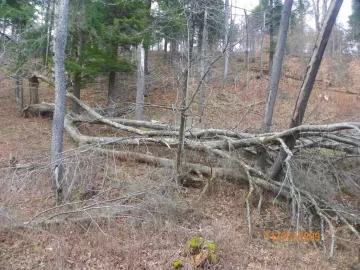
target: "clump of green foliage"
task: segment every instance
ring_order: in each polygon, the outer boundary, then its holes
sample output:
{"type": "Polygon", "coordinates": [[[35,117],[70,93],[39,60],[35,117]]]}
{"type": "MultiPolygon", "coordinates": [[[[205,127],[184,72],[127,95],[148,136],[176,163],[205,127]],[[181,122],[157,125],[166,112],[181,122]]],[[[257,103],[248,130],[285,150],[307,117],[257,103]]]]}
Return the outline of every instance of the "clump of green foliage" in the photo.
{"type": "Polygon", "coordinates": [[[206,240],[205,241],[203,237],[192,237],[194,238],[190,239],[185,248],[185,252],[186,254],[190,254],[196,257],[200,254],[206,254],[205,252],[209,253],[208,254],[207,258],[204,258],[210,262],[210,263],[214,264],[218,261],[217,260],[216,254],[217,248],[216,244],[212,241],[210,240],[206,240]]]}
{"type": "Polygon", "coordinates": [[[174,268],[175,269],[179,269],[183,267],[183,264],[181,260],[177,259],[172,263],[172,265],[174,268]]]}

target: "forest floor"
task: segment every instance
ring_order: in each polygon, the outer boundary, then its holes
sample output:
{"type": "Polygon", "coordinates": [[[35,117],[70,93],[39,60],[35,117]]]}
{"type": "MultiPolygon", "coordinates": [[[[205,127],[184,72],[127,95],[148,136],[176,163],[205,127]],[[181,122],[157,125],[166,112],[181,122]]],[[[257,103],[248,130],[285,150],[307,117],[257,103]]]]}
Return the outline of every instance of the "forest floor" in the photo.
{"type": "MultiPolygon", "coordinates": [[[[211,193],[198,201],[202,189],[187,188],[172,194],[172,201],[161,209],[163,214],[141,220],[133,218],[119,218],[108,221],[104,220],[85,222],[56,224],[51,226],[0,231],[0,269],[173,269],[172,262],[179,258],[183,263],[185,269],[193,269],[192,257],[184,255],[185,246],[193,237],[200,236],[216,244],[218,263],[206,269],[354,269],[354,263],[359,262],[359,250],[345,245],[337,245],[334,259],[330,260],[319,248],[315,249],[311,242],[298,242],[286,243],[266,240],[265,232],[289,232],[289,210],[286,203],[274,203],[274,194],[266,194],[261,213],[257,213],[255,202],[253,216],[253,237],[249,238],[244,200],[249,188],[217,179],[211,193]]],[[[2,81],[0,87],[0,178],[9,179],[8,183],[0,182],[0,222],[8,222],[7,214],[13,219],[27,220],[44,210],[54,206],[50,184],[50,174],[45,170],[40,173],[32,171],[23,179],[7,177],[10,156],[14,156],[21,165],[30,162],[48,162],[50,153],[51,120],[47,118],[21,118],[14,102],[13,86],[10,82],[2,81]]],[[[236,74],[225,86],[217,82],[216,68],[207,93],[208,104],[201,126],[257,131],[262,116],[268,81],[258,79],[251,73],[245,81],[243,77],[237,81],[236,74]]],[[[348,120],[360,121],[360,93],[359,84],[360,64],[351,62],[353,74],[348,82],[353,86],[337,86],[335,82],[326,78],[330,73],[323,68],[319,77],[321,80],[314,91],[306,119],[308,123],[328,123],[348,120]]],[[[160,179],[164,182],[169,171],[127,161],[119,164],[122,178],[117,180],[124,186],[141,188],[149,182],[153,184],[160,179]]],[[[275,116],[274,130],[287,127],[301,81],[287,78],[282,81],[275,116]]],[[[155,79],[146,102],[157,104],[173,104],[177,102],[176,91],[164,90],[155,79]]],[[[84,90],[84,100],[92,105],[105,103],[106,91],[101,87],[84,90]]],[[[146,118],[167,122],[172,116],[159,110],[151,113],[147,109],[146,118]]],[[[53,90],[41,84],[40,101],[52,101],[53,90]]],[[[65,152],[75,151],[76,147],[65,134],[65,152]]],[[[302,73],[296,71],[294,63],[287,63],[297,75],[302,73]]],[[[157,78],[154,70],[152,77],[157,78]]],[[[167,81],[167,88],[172,83],[167,81]]]]}

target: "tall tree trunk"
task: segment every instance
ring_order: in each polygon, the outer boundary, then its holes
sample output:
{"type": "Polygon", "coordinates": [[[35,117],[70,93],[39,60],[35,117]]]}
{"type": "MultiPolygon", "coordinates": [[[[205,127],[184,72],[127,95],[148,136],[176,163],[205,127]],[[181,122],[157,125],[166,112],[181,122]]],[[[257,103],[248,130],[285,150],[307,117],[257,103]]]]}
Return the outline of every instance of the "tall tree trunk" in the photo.
{"type": "Polygon", "coordinates": [[[28,79],[29,85],[30,100],[29,105],[31,105],[39,103],[38,91],[39,89],[39,81],[37,77],[35,76],[33,76],[28,79]]]}
{"type": "Polygon", "coordinates": [[[166,60],[167,56],[168,42],[167,38],[165,38],[164,41],[164,57],[166,60]]]}
{"type": "Polygon", "coordinates": [[[62,202],[63,196],[63,175],[62,156],[63,134],[64,121],[66,108],[66,93],[65,70],[65,50],[67,39],[67,32],[69,9],[69,0],[59,0],[59,16],[56,31],[55,48],[54,46],[55,54],[55,107],[53,119],[52,130],[51,155],[52,155],[52,187],[58,204],[62,202]]]}
{"type": "Polygon", "coordinates": [[[248,19],[247,12],[244,8],[245,24],[246,37],[245,54],[245,59],[246,65],[247,79],[246,86],[248,86],[249,80],[248,76],[249,74],[249,34],[248,19]]]}
{"type": "Polygon", "coordinates": [[[137,55],[137,85],[136,106],[136,120],[142,120],[143,118],[143,110],[144,100],[145,86],[144,61],[145,63],[144,55],[145,53],[142,44],[138,44],[137,55]]]}
{"type": "Polygon", "coordinates": [[[183,83],[182,104],[181,113],[180,123],[179,134],[179,143],[177,151],[176,164],[176,173],[177,171],[176,182],[179,184],[184,184],[182,179],[181,177],[182,173],[183,155],[184,146],[185,138],[186,123],[187,115],[186,117],[187,105],[188,84],[189,72],[189,59],[186,64],[187,65],[184,70],[183,73],[184,80],[183,83]]]}
{"type": "Polygon", "coordinates": [[[229,39],[229,0],[225,0],[225,22],[224,24],[225,28],[224,35],[225,33],[224,41],[225,59],[224,67],[223,80],[225,82],[227,78],[229,61],[229,51],[228,47],[229,39]]]}
{"type": "Polygon", "coordinates": [[[16,75],[16,85],[15,92],[16,102],[18,106],[20,112],[21,111],[22,111],[24,107],[23,89],[23,80],[21,72],[17,72],[16,75]]]}
{"type": "Polygon", "coordinates": [[[203,115],[204,108],[205,104],[205,88],[204,86],[206,82],[205,74],[207,67],[207,52],[208,40],[207,25],[207,21],[208,13],[207,8],[205,8],[204,21],[203,34],[201,59],[200,76],[201,83],[199,95],[199,107],[198,111],[200,119],[200,123],[203,115]]]}
{"type": "Polygon", "coordinates": [[[108,97],[107,106],[109,107],[111,113],[115,112],[114,111],[114,107],[116,102],[116,72],[114,71],[110,71],[108,75],[108,97]]]}
{"type": "MultiPolygon", "coordinates": [[[[293,0],[285,0],[284,6],[282,12],[278,40],[276,47],[276,50],[273,68],[272,68],[270,81],[269,85],[268,98],[266,106],[265,115],[263,124],[262,128],[262,132],[265,133],[269,132],[272,124],[273,114],[279,85],[281,77],[284,55],[286,45],[287,31],[288,33],[290,19],[293,0]]],[[[266,157],[264,149],[259,149],[259,153],[258,165],[260,170],[265,171],[265,163],[266,157]]]]}
{"type": "MultiPolygon", "coordinates": [[[[81,78],[81,74],[80,72],[76,72],[74,76],[73,83],[73,94],[77,99],[81,99],[81,82],[82,82],[81,78]]],[[[72,102],[72,110],[74,113],[79,114],[79,107],[77,103],[76,102],[72,102]]]]}
{"type": "MultiPolygon", "coordinates": [[[[83,65],[83,58],[85,41],[84,34],[84,30],[81,28],[84,26],[85,20],[85,5],[84,0],[81,0],[80,6],[81,4],[79,15],[79,24],[77,30],[78,37],[77,42],[77,63],[81,68],[83,65]]],[[[73,93],[76,98],[80,99],[81,93],[82,76],[82,72],[81,71],[77,71],[74,75],[74,79],[73,93]]],[[[79,105],[75,102],[73,100],[72,105],[72,109],[75,113],[79,113],[79,105]]]]}
{"type": "Polygon", "coordinates": [[[275,48],[274,39],[274,25],[273,6],[273,0],[270,0],[269,3],[269,13],[270,17],[269,30],[270,41],[269,60],[269,73],[271,73],[273,64],[274,54],[274,46],[275,48]]]}
{"type": "Polygon", "coordinates": [[[264,39],[265,34],[266,18],[266,14],[264,11],[263,18],[263,24],[261,32],[261,40],[260,57],[260,75],[262,79],[264,77],[263,70],[263,65],[264,59],[263,55],[264,39]]]}
{"type": "Polygon", "coordinates": [[[277,94],[282,72],[283,61],[285,52],[286,42],[290,19],[293,0],[285,0],[284,6],[282,12],[278,39],[276,47],[275,57],[269,85],[268,98],[266,106],[264,122],[263,127],[263,132],[265,133],[269,132],[272,124],[273,115],[275,104],[277,94]]]}
{"type": "Polygon", "coordinates": [[[46,5],[45,18],[44,17],[45,23],[45,31],[46,41],[44,45],[43,46],[43,51],[42,55],[43,61],[43,66],[45,67],[47,63],[47,59],[49,43],[48,41],[49,37],[48,37],[51,18],[51,2],[53,1],[47,1],[46,5]]]}
{"type": "MultiPolygon", "coordinates": [[[[144,56],[144,71],[146,75],[150,74],[148,66],[149,53],[150,45],[149,46],[150,40],[150,34],[146,34],[146,41],[143,47],[145,53],[144,56]]],[[[147,3],[147,22],[148,28],[150,24],[151,10],[151,6],[152,0],[148,0],[147,3]]]]}
{"type": "Polygon", "coordinates": [[[321,28],[320,15],[320,5],[319,0],[312,0],[313,7],[315,19],[315,24],[317,32],[318,33],[319,33],[321,28]]]}
{"type": "MultiPolygon", "coordinates": [[[[308,65],[306,75],[303,81],[297,100],[294,110],[290,125],[290,129],[291,128],[301,125],[302,123],[307,106],[308,101],[310,97],[315,81],[325,50],[334,25],[341,6],[344,0],[332,0],[326,17],[315,45],[312,56],[308,65]]],[[[274,178],[277,177],[281,170],[283,162],[287,156],[286,152],[283,149],[279,154],[277,158],[270,171],[270,175],[274,178]]],[[[293,136],[289,136],[285,141],[289,149],[292,150],[295,145],[296,140],[299,136],[299,134],[293,134],[293,136]]]]}

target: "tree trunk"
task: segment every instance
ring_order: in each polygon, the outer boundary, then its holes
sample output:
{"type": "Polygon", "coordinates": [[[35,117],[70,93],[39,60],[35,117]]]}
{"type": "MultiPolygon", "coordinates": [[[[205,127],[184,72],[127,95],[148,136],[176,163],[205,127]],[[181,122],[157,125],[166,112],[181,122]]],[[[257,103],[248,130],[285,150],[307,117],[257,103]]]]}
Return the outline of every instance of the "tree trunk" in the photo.
{"type": "MultiPolygon", "coordinates": [[[[310,97],[321,62],[330,36],[338,14],[341,6],[344,0],[332,0],[330,5],[329,10],[315,45],[312,56],[310,60],[304,80],[297,99],[290,125],[290,128],[296,127],[302,124],[308,101],[310,97]]],[[[270,176],[273,178],[277,177],[280,172],[282,168],[283,161],[286,159],[287,155],[285,151],[281,150],[277,158],[270,171],[270,176]]],[[[299,132],[288,137],[285,141],[289,149],[292,150],[299,135],[299,132]]]]}
{"type": "Polygon", "coordinates": [[[43,66],[45,67],[47,63],[48,50],[49,44],[48,39],[49,41],[49,35],[48,37],[49,32],[50,22],[52,18],[51,13],[52,12],[51,5],[52,1],[47,1],[46,6],[45,19],[45,36],[47,37],[46,40],[45,44],[43,46],[43,56],[42,54],[43,62],[43,66]]]}
{"type": "Polygon", "coordinates": [[[269,73],[271,73],[273,64],[274,54],[274,30],[273,5],[273,0],[270,0],[269,3],[269,11],[270,18],[269,29],[270,41],[269,58],[269,73]]]}
{"type": "Polygon", "coordinates": [[[316,0],[316,3],[315,0],[312,0],[313,7],[315,19],[315,24],[317,32],[318,34],[320,31],[321,26],[320,21],[320,5],[319,0],[316,0]]]}
{"type": "MultiPolygon", "coordinates": [[[[78,34],[77,45],[77,62],[80,67],[84,66],[83,65],[83,54],[85,42],[84,36],[84,32],[82,28],[84,26],[85,20],[85,11],[84,0],[82,0],[79,15],[79,22],[77,34],[78,34]]],[[[79,100],[81,95],[82,73],[81,71],[77,71],[74,75],[74,80],[73,93],[79,100]]],[[[79,109],[78,105],[74,102],[72,104],[72,109],[75,113],[79,113],[79,109]]]]}
{"type": "Polygon", "coordinates": [[[260,75],[262,79],[264,77],[263,70],[263,64],[264,60],[262,59],[264,58],[263,55],[264,39],[265,34],[266,18],[266,14],[264,11],[263,18],[263,24],[261,32],[261,40],[260,57],[260,75]]]}
{"type": "Polygon", "coordinates": [[[113,112],[116,101],[116,89],[115,85],[116,81],[116,72],[114,71],[110,71],[108,75],[108,97],[107,106],[110,107],[110,111],[113,112]]]}
{"type": "Polygon", "coordinates": [[[184,184],[181,176],[183,172],[183,167],[182,169],[183,161],[183,154],[185,138],[186,123],[187,115],[186,117],[187,105],[188,81],[189,73],[189,58],[188,60],[186,66],[183,72],[184,81],[183,84],[182,102],[181,117],[180,121],[179,138],[179,143],[177,151],[176,168],[177,175],[176,178],[176,182],[181,185],[184,184]]]}
{"type": "Polygon", "coordinates": [[[207,69],[207,53],[208,39],[207,26],[207,22],[208,12],[206,7],[205,9],[204,20],[203,37],[202,44],[202,48],[200,68],[200,76],[201,84],[199,92],[199,107],[198,111],[200,119],[200,123],[203,115],[205,99],[205,90],[204,86],[207,80],[206,79],[205,73],[207,69]]]}
{"type": "Polygon", "coordinates": [[[16,75],[16,85],[15,92],[16,102],[18,105],[19,111],[22,111],[24,107],[23,94],[23,79],[20,72],[17,72],[16,75]]]}
{"type": "MultiPolygon", "coordinates": [[[[80,72],[76,72],[75,76],[74,74],[73,84],[74,82],[73,89],[73,93],[76,98],[81,99],[81,74],[80,72]]],[[[79,114],[79,107],[77,103],[73,102],[72,103],[72,111],[77,114],[79,114]]]]}
{"type": "Polygon", "coordinates": [[[166,60],[167,56],[168,42],[168,41],[165,37],[164,42],[164,57],[166,60]]]}
{"type": "MultiPolygon", "coordinates": [[[[285,0],[284,6],[282,12],[278,40],[276,47],[275,60],[271,73],[271,76],[269,86],[268,97],[262,129],[262,133],[269,133],[272,123],[273,115],[277,94],[282,72],[283,60],[285,51],[286,41],[289,24],[293,2],[293,0],[285,0]]],[[[265,150],[260,148],[258,152],[259,152],[258,166],[261,171],[265,171],[265,167],[266,155],[265,150]]]]}
{"type": "Polygon", "coordinates": [[[33,76],[28,79],[29,83],[29,87],[30,101],[29,103],[30,105],[39,103],[38,93],[39,87],[39,81],[37,77],[35,76],[33,76]]]}
{"type": "Polygon", "coordinates": [[[228,47],[229,39],[229,32],[228,34],[229,26],[229,0],[225,0],[225,22],[224,24],[225,28],[224,35],[225,33],[224,41],[225,59],[224,67],[223,80],[225,82],[227,78],[229,61],[229,51],[228,47]]]}
{"type": "Polygon", "coordinates": [[[63,133],[66,105],[66,93],[65,70],[65,50],[67,39],[67,32],[69,8],[69,0],[59,0],[59,15],[56,30],[56,36],[54,49],[55,51],[55,108],[52,127],[52,140],[51,144],[52,168],[52,187],[58,204],[62,202],[63,196],[63,176],[62,155],[63,133]]]}
{"type": "Polygon", "coordinates": [[[145,83],[144,65],[145,60],[144,57],[145,53],[142,44],[138,44],[137,55],[137,85],[136,106],[136,120],[142,120],[143,118],[143,107],[144,103],[145,83]]]}
{"type": "Polygon", "coordinates": [[[244,8],[245,24],[246,37],[245,54],[245,59],[246,65],[247,79],[246,86],[248,86],[249,80],[248,76],[249,74],[249,34],[248,19],[247,12],[244,8]]]}
{"type": "MultiPolygon", "coordinates": [[[[144,71],[146,75],[148,75],[150,74],[148,66],[149,51],[150,47],[149,42],[150,44],[150,38],[151,38],[149,33],[147,33],[146,36],[146,41],[144,46],[142,46],[144,50],[144,71]]],[[[147,24],[148,28],[150,26],[151,12],[151,6],[152,0],[148,0],[147,3],[147,24]]]]}
{"type": "Polygon", "coordinates": [[[290,19],[292,6],[293,4],[293,0],[285,0],[284,6],[282,12],[281,20],[280,24],[278,40],[276,47],[275,57],[269,85],[268,98],[266,107],[265,114],[263,129],[263,133],[269,132],[272,124],[273,115],[275,104],[277,94],[282,72],[283,61],[285,52],[286,42],[290,19]]]}

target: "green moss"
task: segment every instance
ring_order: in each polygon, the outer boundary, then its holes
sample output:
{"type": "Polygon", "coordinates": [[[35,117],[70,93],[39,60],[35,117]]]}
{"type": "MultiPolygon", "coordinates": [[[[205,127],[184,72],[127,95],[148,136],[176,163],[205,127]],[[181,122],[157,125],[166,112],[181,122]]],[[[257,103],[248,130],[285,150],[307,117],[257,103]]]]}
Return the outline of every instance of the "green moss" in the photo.
{"type": "Polygon", "coordinates": [[[273,200],[274,205],[275,204],[280,204],[281,203],[280,199],[276,198],[273,200]]]}
{"type": "Polygon", "coordinates": [[[186,253],[189,252],[192,254],[196,253],[200,252],[199,251],[202,247],[204,240],[202,237],[193,237],[188,243],[186,246],[185,251],[186,253]]]}
{"type": "Polygon", "coordinates": [[[173,265],[174,269],[178,269],[183,267],[183,262],[182,264],[181,260],[177,259],[172,263],[172,267],[173,265]]]}
{"type": "Polygon", "coordinates": [[[350,189],[346,186],[342,185],[340,188],[340,191],[345,194],[350,195],[351,193],[350,189]]]}
{"type": "Polygon", "coordinates": [[[216,249],[216,245],[211,241],[209,241],[204,244],[204,248],[205,248],[210,251],[209,256],[209,258],[211,263],[215,264],[217,260],[216,257],[215,253],[216,249]]]}

